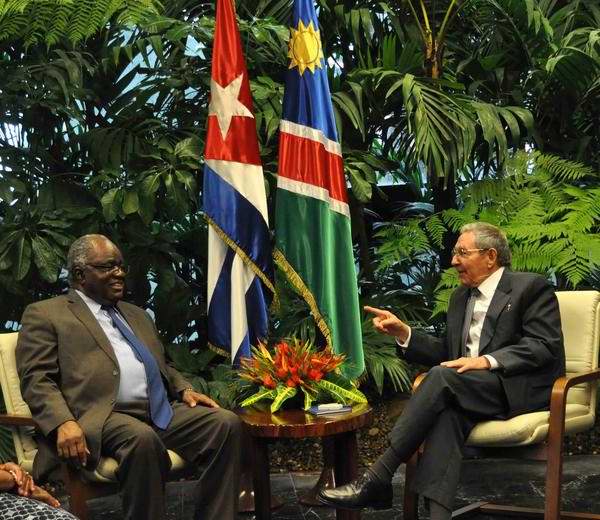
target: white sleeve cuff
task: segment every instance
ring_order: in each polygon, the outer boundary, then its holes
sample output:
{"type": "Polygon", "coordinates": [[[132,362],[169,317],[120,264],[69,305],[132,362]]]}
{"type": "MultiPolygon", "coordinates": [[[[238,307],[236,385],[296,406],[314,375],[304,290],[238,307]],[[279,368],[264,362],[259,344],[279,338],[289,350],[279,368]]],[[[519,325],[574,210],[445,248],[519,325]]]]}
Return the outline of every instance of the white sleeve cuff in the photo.
{"type": "Polygon", "coordinates": [[[490,370],[495,370],[501,367],[499,363],[493,356],[489,355],[484,355],[484,356],[488,361],[490,364],[490,370]]]}
{"type": "Polygon", "coordinates": [[[410,326],[406,326],[408,327],[408,334],[407,339],[403,342],[402,343],[398,337],[395,338],[395,339],[398,346],[404,349],[408,348],[412,333],[412,330],[410,326]]]}

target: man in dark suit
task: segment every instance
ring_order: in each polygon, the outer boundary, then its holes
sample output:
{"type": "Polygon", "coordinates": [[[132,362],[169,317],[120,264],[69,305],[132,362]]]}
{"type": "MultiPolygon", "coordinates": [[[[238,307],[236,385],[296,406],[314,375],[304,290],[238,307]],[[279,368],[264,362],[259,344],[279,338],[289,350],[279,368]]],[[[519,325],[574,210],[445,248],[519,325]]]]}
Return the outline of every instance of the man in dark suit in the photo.
{"type": "Polygon", "coordinates": [[[391,479],[397,467],[411,456],[421,443],[425,441],[425,450],[417,471],[414,491],[430,499],[431,519],[449,520],[459,477],[462,449],[471,430],[478,421],[489,419],[505,419],[515,415],[548,407],[553,381],[565,373],[565,359],[558,303],[552,286],[538,274],[509,272],[511,257],[506,237],[501,230],[489,224],[480,222],[464,226],[453,251],[452,265],[457,270],[461,285],[452,295],[448,308],[446,334],[440,339],[410,328],[389,311],[366,307],[374,315],[373,324],[379,332],[394,336],[405,359],[433,367],[412,397],[390,434],[390,447],[358,480],[339,488],[321,491],[319,498],[325,503],[340,508],[358,509],[370,506],[378,508],[391,507],[392,497],[391,479]]]}
{"type": "Polygon", "coordinates": [[[129,520],[163,520],[165,516],[164,497],[166,479],[170,468],[169,448],[186,460],[203,467],[197,491],[195,519],[234,519],[237,513],[241,427],[236,414],[220,408],[213,400],[198,392],[173,368],[167,364],[163,348],[152,320],[143,309],[121,301],[124,295],[124,281],[127,270],[119,249],[103,235],[85,235],[72,244],[67,259],[71,288],[69,293],[28,306],[24,313],[16,351],[22,393],[43,435],[34,464],[35,479],[42,477],[57,465],[57,455],[78,467],[96,468],[100,455],[113,457],[119,462],[117,476],[122,492],[125,518],[129,520]]]}

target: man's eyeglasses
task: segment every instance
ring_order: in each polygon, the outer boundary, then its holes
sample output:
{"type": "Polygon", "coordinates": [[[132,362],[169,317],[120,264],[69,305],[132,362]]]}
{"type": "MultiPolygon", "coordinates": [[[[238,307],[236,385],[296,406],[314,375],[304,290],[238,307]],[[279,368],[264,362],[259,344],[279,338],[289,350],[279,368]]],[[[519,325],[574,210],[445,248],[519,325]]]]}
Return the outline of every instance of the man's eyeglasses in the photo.
{"type": "Polygon", "coordinates": [[[455,247],[451,251],[452,256],[457,256],[465,258],[466,257],[470,256],[471,253],[476,252],[481,252],[489,250],[491,248],[476,248],[468,249],[460,247],[459,248],[455,247]]]}
{"type": "Polygon", "coordinates": [[[121,264],[84,264],[95,269],[105,274],[116,272],[120,270],[125,274],[128,274],[129,270],[129,266],[121,264]]]}

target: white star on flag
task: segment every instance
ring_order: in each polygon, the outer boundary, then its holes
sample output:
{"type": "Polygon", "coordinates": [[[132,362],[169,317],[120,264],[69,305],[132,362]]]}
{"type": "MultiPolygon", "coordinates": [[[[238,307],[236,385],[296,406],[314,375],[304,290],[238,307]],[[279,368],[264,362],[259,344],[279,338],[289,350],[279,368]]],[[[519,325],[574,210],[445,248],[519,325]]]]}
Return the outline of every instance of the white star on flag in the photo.
{"type": "Polygon", "coordinates": [[[223,140],[225,140],[230,126],[232,117],[237,116],[254,118],[252,112],[242,103],[238,99],[242,83],[243,74],[241,74],[225,87],[220,86],[214,79],[211,79],[211,100],[209,106],[209,116],[214,115],[217,117],[223,140]]]}

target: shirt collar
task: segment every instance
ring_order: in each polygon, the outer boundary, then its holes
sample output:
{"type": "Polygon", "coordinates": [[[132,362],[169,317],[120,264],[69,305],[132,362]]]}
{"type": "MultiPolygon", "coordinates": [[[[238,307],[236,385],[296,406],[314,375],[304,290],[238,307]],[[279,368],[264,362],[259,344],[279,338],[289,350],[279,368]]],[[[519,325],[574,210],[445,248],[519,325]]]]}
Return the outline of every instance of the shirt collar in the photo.
{"type": "Polygon", "coordinates": [[[98,314],[101,308],[101,304],[97,302],[78,289],[75,289],[76,292],[82,299],[87,305],[94,315],[98,314]]]}
{"type": "Polygon", "coordinates": [[[482,294],[486,299],[490,299],[493,295],[499,283],[505,268],[501,267],[493,273],[487,278],[477,287],[482,294]]]}

